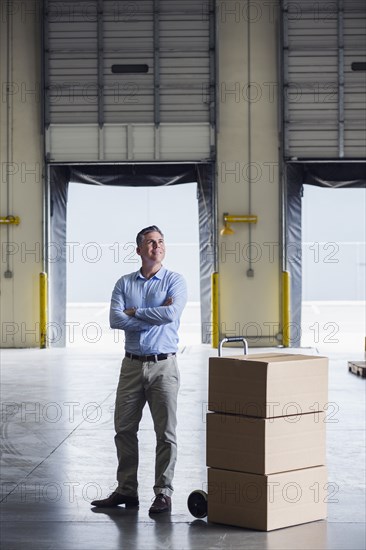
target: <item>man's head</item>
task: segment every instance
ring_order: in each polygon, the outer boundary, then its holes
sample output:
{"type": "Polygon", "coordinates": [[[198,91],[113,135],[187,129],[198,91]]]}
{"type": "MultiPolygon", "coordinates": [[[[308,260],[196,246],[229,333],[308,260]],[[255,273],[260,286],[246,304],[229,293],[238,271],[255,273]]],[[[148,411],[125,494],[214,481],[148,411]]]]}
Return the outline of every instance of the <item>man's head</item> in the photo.
{"type": "Polygon", "coordinates": [[[162,232],[156,225],[152,225],[140,230],[136,237],[136,242],[138,247],[140,247],[144,240],[144,236],[148,233],[152,232],[156,232],[160,233],[161,236],[164,240],[164,236],[162,232]]]}
{"type": "Polygon", "coordinates": [[[137,246],[136,252],[141,257],[143,266],[154,266],[160,266],[165,256],[165,249],[164,236],[162,232],[158,227],[154,225],[143,229],[139,232],[136,238],[137,246]]]}

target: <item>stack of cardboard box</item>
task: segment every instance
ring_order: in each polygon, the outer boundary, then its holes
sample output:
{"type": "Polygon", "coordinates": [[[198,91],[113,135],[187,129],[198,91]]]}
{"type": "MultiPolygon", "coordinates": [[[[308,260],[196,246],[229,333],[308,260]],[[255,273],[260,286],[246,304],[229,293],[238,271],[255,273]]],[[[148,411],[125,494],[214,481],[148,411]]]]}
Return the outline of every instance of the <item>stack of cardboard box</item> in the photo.
{"type": "Polygon", "coordinates": [[[326,492],[327,476],[325,464],[325,410],[328,397],[328,359],[324,357],[289,354],[264,354],[242,356],[209,358],[209,399],[207,421],[208,510],[209,521],[266,531],[326,518],[326,492]]]}

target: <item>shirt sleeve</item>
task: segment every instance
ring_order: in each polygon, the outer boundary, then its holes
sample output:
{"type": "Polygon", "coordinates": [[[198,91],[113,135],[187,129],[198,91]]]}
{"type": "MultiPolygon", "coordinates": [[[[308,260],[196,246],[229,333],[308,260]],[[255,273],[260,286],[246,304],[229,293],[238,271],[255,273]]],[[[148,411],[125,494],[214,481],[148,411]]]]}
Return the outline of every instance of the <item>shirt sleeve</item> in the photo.
{"type": "Polygon", "coordinates": [[[124,309],[126,309],[123,290],[120,280],[115,285],[111,298],[110,313],[110,327],[113,329],[118,329],[132,331],[137,331],[139,332],[147,330],[151,328],[151,324],[124,313],[124,309]]]}
{"type": "Polygon", "coordinates": [[[164,325],[179,320],[187,301],[187,289],[185,280],[182,275],[176,274],[176,275],[168,287],[167,296],[173,298],[173,303],[168,306],[162,306],[146,308],[137,308],[135,315],[135,319],[147,322],[153,325],[164,325]]]}

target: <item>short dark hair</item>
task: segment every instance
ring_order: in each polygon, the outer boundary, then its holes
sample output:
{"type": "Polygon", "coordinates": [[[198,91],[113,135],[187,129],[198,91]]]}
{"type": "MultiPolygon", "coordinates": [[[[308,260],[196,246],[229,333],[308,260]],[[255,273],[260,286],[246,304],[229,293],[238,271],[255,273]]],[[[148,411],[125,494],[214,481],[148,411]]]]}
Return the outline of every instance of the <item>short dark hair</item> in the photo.
{"type": "Polygon", "coordinates": [[[164,236],[161,230],[156,225],[152,225],[140,230],[136,237],[136,242],[138,247],[140,247],[143,242],[143,238],[145,234],[152,232],[158,232],[164,239],[164,236]]]}

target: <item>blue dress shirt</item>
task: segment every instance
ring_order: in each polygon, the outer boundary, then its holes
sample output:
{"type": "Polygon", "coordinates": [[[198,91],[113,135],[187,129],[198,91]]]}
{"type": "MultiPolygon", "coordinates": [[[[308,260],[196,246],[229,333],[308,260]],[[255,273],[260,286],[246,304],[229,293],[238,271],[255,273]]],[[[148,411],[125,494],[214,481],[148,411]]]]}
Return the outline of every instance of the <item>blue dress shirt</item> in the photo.
{"type": "Polygon", "coordinates": [[[117,281],[112,294],[110,310],[110,325],[112,329],[121,329],[125,331],[125,350],[133,354],[144,355],[176,352],[178,348],[178,330],[180,322],[180,317],[187,301],[187,292],[185,280],[182,275],[162,267],[151,279],[146,279],[139,271],[123,276],[117,281]],[[133,307],[137,308],[135,316],[129,316],[123,311],[133,307]],[[164,302],[170,297],[174,300],[170,306],[163,306],[164,302]]]}

